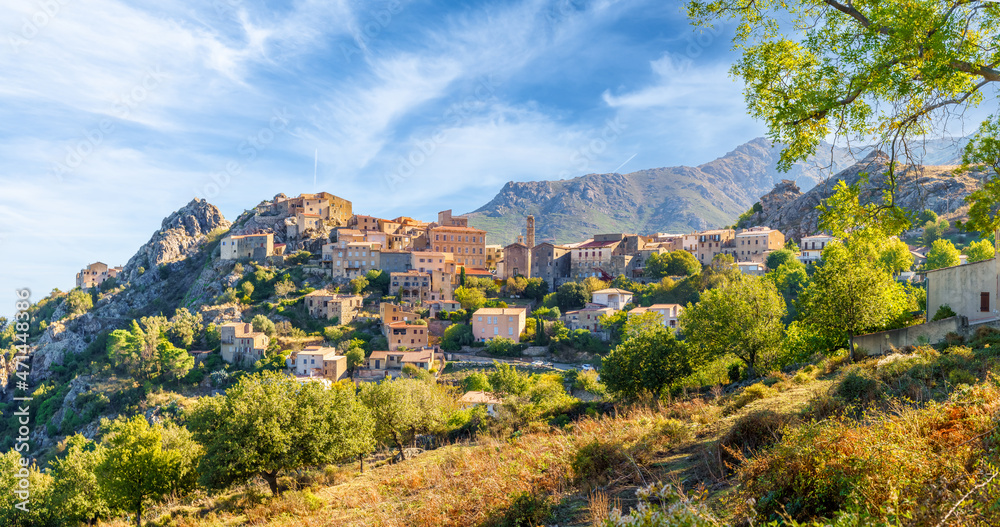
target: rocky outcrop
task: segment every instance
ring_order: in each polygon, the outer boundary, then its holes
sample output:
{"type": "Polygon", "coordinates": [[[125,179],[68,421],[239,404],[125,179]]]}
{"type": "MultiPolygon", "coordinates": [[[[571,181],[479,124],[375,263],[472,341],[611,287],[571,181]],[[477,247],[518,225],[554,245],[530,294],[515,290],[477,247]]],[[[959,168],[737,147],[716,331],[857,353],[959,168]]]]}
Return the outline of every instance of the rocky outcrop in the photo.
{"type": "MultiPolygon", "coordinates": [[[[820,211],[816,207],[832,195],[836,182],[842,180],[851,185],[861,183],[862,189],[861,199],[867,204],[881,199],[884,191],[890,186],[887,177],[887,157],[878,153],[872,153],[860,162],[803,193],[792,182],[782,181],[769,193],[761,197],[760,202],[762,211],[753,215],[748,222],[753,225],[765,225],[782,231],[788,238],[797,240],[817,231],[820,211]]],[[[978,187],[977,180],[967,175],[954,175],[954,166],[917,166],[905,170],[897,176],[896,204],[904,208],[915,211],[929,209],[942,216],[955,213],[965,206],[964,198],[978,187]]]]}
{"type": "Polygon", "coordinates": [[[217,229],[228,229],[230,224],[215,206],[202,199],[193,199],[192,201],[163,220],[161,227],[139,250],[127,263],[123,272],[126,281],[137,282],[141,276],[140,267],[144,271],[157,269],[160,265],[175,262],[194,254],[205,240],[208,234],[217,229]]]}

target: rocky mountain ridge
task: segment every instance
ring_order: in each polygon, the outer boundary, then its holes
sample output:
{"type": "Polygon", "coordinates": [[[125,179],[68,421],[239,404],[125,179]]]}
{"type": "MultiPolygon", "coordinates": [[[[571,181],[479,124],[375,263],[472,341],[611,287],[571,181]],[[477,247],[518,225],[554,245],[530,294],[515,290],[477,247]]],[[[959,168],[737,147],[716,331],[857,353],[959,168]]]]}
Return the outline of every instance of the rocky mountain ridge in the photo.
{"type": "MultiPolygon", "coordinates": [[[[871,153],[862,161],[803,193],[793,181],[787,180],[778,183],[771,191],[760,198],[761,211],[754,214],[748,220],[748,225],[764,225],[781,230],[790,240],[816,233],[820,213],[817,206],[832,195],[837,181],[842,180],[851,185],[857,184],[867,177],[867,182],[863,183],[861,198],[863,202],[870,203],[880,199],[888,186],[887,176],[888,159],[883,153],[871,153]]],[[[942,216],[962,212],[967,206],[963,199],[979,186],[979,181],[971,175],[954,173],[955,165],[938,166],[919,166],[907,169],[897,176],[896,203],[904,208],[915,211],[929,209],[942,216]]]]}

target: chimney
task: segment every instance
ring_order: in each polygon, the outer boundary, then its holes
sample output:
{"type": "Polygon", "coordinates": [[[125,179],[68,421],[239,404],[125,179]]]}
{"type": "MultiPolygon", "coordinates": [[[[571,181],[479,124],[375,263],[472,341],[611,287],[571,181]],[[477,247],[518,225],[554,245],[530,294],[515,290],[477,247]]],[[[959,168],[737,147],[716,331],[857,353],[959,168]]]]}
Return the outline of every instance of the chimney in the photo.
{"type": "Polygon", "coordinates": [[[533,248],[535,245],[535,224],[533,215],[529,215],[527,218],[527,228],[526,226],[527,239],[526,240],[528,248],[533,248]]]}

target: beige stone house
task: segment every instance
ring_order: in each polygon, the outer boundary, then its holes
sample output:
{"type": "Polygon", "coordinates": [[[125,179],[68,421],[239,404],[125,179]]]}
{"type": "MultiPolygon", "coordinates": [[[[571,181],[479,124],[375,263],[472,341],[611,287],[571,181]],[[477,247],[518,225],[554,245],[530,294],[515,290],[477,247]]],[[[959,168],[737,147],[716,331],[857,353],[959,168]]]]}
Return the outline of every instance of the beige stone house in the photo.
{"type": "Polygon", "coordinates": [[[346,378],[347,372],[347,363],[346,356],[340,355],[334,347],[308,346],[297,353],[295,360],[295,373],[300,376],[321,377],[335,382],[346,378]]]}
{"type": "Polygon", "coordinates": [[[655,304],[647,307],[638,307],[629,311],[629,316],[641,314],[649,312],[654,312],[660,315],[663,326],[677,332],[679,328],[679,317],[685,308],[678,304],[655,304]]]}
{"type": "Polygon", "coordinates": [[[736,233],[734,247],[735,253],[735,260],[739,262],[763,262],[769,252],[783,248],[785,243],[785,236],[779,231],[765,227],[754,227],[736,233]]]}
{"type": "Polygon", "coordinates": [[[304,297],[305,304],[311,316],[324,319],[337,319],[340,324],[348,324],[354,320],[363,305],[363,297],[358,295],[334,293],[325,289],[311,292],[304,297]]]}
{"type": "Polygon", "coordinates": [[[403,367],[409,364],[420,369],[429,370],[436,367],[436,356],[435,349],[430,347],[404,351],[375,351],[366,359],[364,367],[371,374],[378,376],[390,375],[395,376],[400,374],[403,367]]]}
{"type": "Polygon", "coordinates": [[[223,360],[229,363],[238,363],[251,364],[264,357],[270,342],[269,336],[261,332],[254,332],[251,323],[235,322],[229,322],[220,326],[221,346],[221,353],[223,360]]]}
{"type": "Polygon", "coordinates": [[[275,255],[275,248],[273,238],[273,233],[256,233],[252,234],[235,235],[231,234],[224,237],[220,242],[220,258],[224,260],[247,259],[261,260],[267,257],[275,255]]]}
{"type": "Polygon", "coordinates": [[[76,274],[76,286],[84,290],[99,286],[105,281],[110,278],[115,278],[122,271],[123,267],[110,267],[102,262],[94,262],[76,274]]]}

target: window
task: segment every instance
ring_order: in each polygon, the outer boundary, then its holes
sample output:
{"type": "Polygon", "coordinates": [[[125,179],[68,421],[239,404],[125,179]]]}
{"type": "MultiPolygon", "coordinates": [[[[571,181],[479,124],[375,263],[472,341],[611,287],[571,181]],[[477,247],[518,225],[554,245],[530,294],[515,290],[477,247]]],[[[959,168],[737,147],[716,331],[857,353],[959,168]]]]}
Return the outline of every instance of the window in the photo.
{"type": "Polygon", "coordinates": [[[498,335],[499,331],[499,329],[498,327],[494,327],[494,335],[498,335]]]}
{"type": "Polygon", "coordinates": [[[513,328],[508,328],[508,335],[513,335],[513,328]]]}
{"type": "Polygon", "coordinates": [[[482,322],[482,316],[479,316],[478,319],[479,322],[482,322]]]}
{"type": "Polygon", "coordinates": [[[982,292],[980,296],[980,312],[986,312],[990,311],[990,294],[987,292],[982,292]]]}

